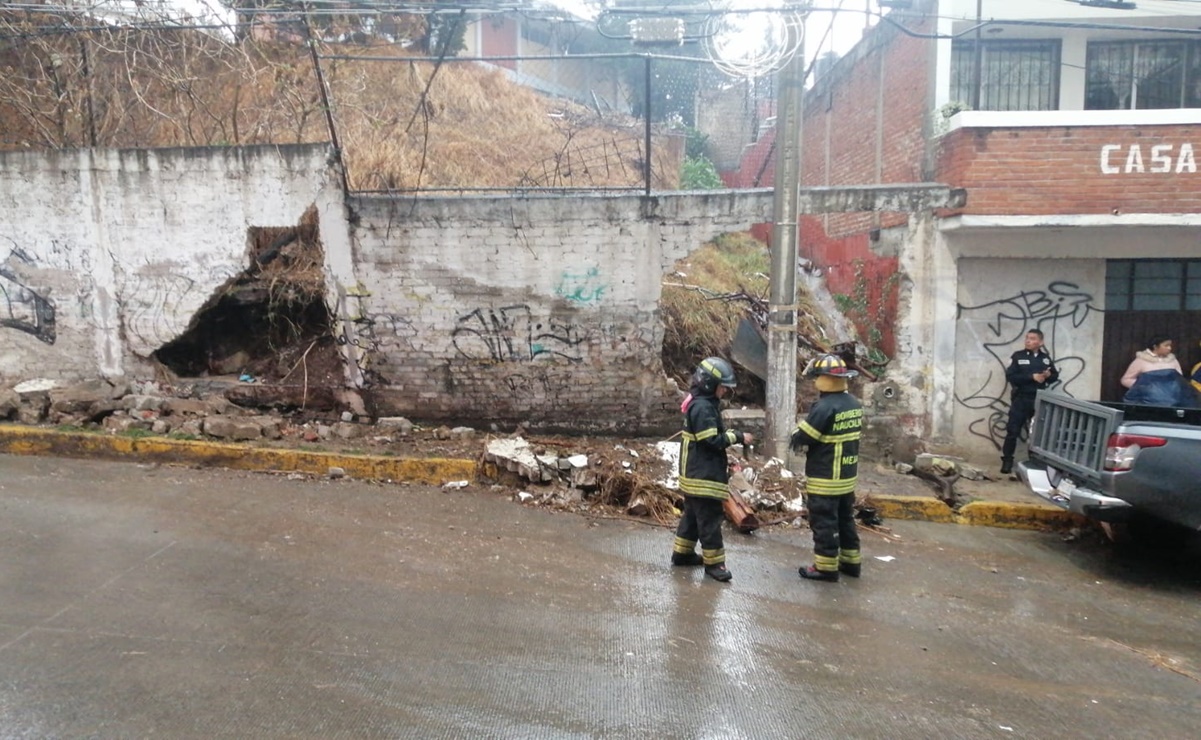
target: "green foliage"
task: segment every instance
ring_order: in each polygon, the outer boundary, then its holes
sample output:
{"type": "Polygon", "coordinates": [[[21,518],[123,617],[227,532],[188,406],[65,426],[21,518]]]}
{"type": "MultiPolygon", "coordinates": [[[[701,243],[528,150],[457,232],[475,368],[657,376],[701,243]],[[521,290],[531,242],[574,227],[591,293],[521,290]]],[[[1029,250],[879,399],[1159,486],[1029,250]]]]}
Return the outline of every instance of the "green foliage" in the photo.
{"type": "Polygon", "coordinates": [[[155,436],[154,432],[143,428],[131,427],[119,433],[122,436],[138,439],[139,438],[145,438],[155,436]]]}
{"type": "Polygon", "coordinates": [[[55,427],[56,431],[65,432],[88,432],[89,430],[83,426],[70,424],[60,424],[55,427]]]}
{"type": "Polygon", "coordinates": [[[701,158],[707,156],[707,149],[709,136],[690,126],[686,131],[686,136],[685,155],[689,158],[701,158]]]}
{"type": "Polygon", "coordinates": [[[192,441],[200,439],[199,436],[182,432],[172,432],[167,435],[169,439],[188,441],[192,441]]]}
{"type": "Polygon", "coordinates": [[[712,162],[707,157],[686,157],[682,167],[681,178],[681,188],[685,190],[698,190],[719,189],[725,187],[712,162]]]}

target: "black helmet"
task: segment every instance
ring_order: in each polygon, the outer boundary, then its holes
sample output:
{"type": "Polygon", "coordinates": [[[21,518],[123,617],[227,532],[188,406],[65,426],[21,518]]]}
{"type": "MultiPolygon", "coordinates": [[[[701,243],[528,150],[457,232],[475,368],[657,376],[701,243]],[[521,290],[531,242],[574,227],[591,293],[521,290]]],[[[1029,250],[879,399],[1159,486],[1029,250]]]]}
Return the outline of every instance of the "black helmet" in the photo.
{"type": "Polygon", "coordinates": [[[730,363],[720,357],[709,357],[702,361],[694,371],[691,381],[692,387],[697,389],[706,394],[714,394],[718,386],[733,388],[737,385],[734,371],[730,363]]]}
{"type": "Polygon", "coordinates": [[[825,354],[812,359],[805,369],[804,376],[814,378],[824,375],[847,379],[857,377],[858,371],[849,369],[846,363],[840,356],[833,354],[825,354]]]}

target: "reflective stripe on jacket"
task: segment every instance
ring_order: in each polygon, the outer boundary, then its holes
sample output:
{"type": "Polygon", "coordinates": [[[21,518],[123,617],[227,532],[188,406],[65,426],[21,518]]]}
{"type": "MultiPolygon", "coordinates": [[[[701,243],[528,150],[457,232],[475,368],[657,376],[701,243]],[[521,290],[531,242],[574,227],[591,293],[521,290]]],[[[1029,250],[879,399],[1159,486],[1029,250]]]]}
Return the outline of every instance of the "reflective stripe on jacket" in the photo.
{"type": "Polygon", "coordinates": [[[806,491],[813,495],[840,495],[853,492],[856,484],[860,441],[863,423],[863,413],[861,403],[848,392],[823,393],[811,409],[806,419],[799,423],[791,438],[792,449],[804,446],[808,447],[805,469],[807,478],[806,491]]]}
{"type": "Polygon", "coordinates": [[[739,432],[725,429],[721,419],[716,396],[695,396],[685,411],[679,465],[679,484],[681,492],[687,495],[725,500],[728,496],[728,461],[726,448],[742,441],[743,437],[739,432]]]}

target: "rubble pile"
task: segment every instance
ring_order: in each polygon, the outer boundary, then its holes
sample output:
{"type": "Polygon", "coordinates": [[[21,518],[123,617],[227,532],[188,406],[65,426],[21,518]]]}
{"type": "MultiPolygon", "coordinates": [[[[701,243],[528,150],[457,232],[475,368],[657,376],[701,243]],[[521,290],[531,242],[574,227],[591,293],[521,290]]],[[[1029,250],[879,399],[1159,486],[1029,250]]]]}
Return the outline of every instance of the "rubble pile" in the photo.
{"type": "MultiPolygon", "coordinates": [[[[96,380],[62,386],[52,380],[33,380],[18,384],[9,390],[0,390],[0,421],[14,421],[27,425],[47,424],[67,429],[94,430],[118,434],[170,436],[179,439],[210,439],[235,442],[268,441],[294,436],[303,442],[367,440],[386,443],[413,433],[416,425],[404,418],[381,418],[371,424],[349,412],[344,412],[335,420],[311,420],[295,424],[280,413],[264,413],[263,409],[242,406],[230,400],[220,386],[197,384],[178,387],[151,381],[124,383],[96,380]]],[[[460,440],[472,438],[476,430],[465,427],[439,428],[433,432],[436,439],[460,440]]]]}
{"type": "MultiPolygon", "coordinates": [[[[601,515],[612,514],[650,519],[665,525],[675,524],[682,502],[677,475],[680,446],[679,441],[631,441],[624,444],[584,438],[527,439],[519,432],[507,437],[480,433],[468,426],[425,429],[402,417],[364,418],[347,411],[333,418],[319,418],[237,403],[244,395],[230,392],[235,386],[199,382],[178,386],[152,381],[117,383],[101,380],[64,385],[48,380],[34,380],[0,391],[0,420],[135,436],[164,436],[180,439],[206,439],[257,444],[322,443],[360,453],[373,448],[386,454],[417,452],[422,455],[481,458],[483,475],[518,490],[514,498],[523,503],[601,515]]],[[[803,502],[804,479],[778,459],[757,457],[736,446],[732,450],[731,500],[725,503],[726,516],[740,531],[750,532],[763,525],[785,522],[800,526],[807,512],[803,502]]],[[[470,485],[469,481],[456,481],[454,488],[470,485]]]]}
{"type": "MultiPolygon", "coordinates": [[[[516,477],[519,490],[514,499],[522,503],[583,511],[614,510],[628,516],[649,517],[664,525],[675,523],[682,500],[677,475],[680,443],[669,441],[632,445],[619,445],[583,454],[569,445],[542,440],[530,441],[519,436],[489,440],[482,460],[497,473],[504,471],[516,477]]],[[[765,522],[791,521],[798,524],[805,511],[801,494],[804,479],[791,473],[778,458],[752,463],[744,459],[736,464],[731,479],[731,505],[726,506],[728,518],[743,532],[753,531],[765,522]]]]}

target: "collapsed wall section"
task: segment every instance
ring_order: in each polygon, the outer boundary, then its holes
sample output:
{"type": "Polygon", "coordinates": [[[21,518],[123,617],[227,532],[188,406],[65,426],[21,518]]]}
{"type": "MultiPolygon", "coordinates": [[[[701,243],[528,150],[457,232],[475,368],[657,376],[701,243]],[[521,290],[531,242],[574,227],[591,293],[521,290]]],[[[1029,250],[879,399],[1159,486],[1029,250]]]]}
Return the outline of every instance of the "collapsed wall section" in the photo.
{"type": "MultiPolygon", "coordinates": [[[[328,146],[314,146],[127,150],[65,150],[0,153],[0,300],[0,336],[0,380],[10,384],[37,377],[63,380],[149,375],[153,352],[179,338],[217,291],[247,269],[249,229],[254,226],[293,226],[312,204],[332,201],[327,192],[339,186],[328,164],[328,146]]],[[[339,213],[334,227],[345,229],[339,213]]]]}

